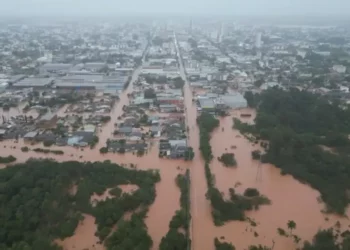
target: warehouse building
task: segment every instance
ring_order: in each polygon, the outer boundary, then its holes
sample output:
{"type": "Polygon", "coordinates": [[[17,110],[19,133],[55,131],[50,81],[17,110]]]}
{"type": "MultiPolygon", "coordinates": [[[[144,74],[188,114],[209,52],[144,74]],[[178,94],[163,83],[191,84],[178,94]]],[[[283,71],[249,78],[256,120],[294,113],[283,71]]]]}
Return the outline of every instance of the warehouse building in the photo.
{"type": "Polygon", "coordinates": [[[245,98],[240,93],[236,92],[234,93],[232,93],[220,96],[217,100],[218,105],[219,104],[222,104],[230,108],[236,109],[239,108],[243,108],[247,107],[247,102],[245,98]]]}
{"type": "Polygon", "coordinates": [[[54,82],[54,78],[38,78],[35,77],[31,78],[26,78],[21,80],[17,82],[12,84],[12,87],[17,88],[44,88],[51,87],[54,82]]]}
{"type": "Polygon", "coordinates": [[[42,65],[39,69],[39,73],[42,75],[52,74],[67,73],[73,66],[72,64],[56,63],[49,63],[42,65]]]}

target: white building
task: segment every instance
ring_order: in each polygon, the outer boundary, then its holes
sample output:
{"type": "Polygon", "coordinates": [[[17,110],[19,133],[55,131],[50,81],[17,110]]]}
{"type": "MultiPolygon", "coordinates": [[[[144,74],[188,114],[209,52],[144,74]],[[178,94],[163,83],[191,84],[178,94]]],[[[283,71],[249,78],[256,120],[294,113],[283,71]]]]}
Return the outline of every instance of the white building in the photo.
{"type": "Polygon", "coordinates": [[[338,73],[342,74],[346,72],[346,66],[340,65],[334,65],[333,68],[334,71],[338,73]]]}
{"type": "Polygon", "coordinates": [[[262,35],[261,32],[258,32],[256,38],[256,45],[255,43],[256,47],[257,48],[261,48],[261,43],[262,43],[261,39],[262,35]]]}
{"type": "Polygon", "coordinates": [[[0,82],[0,93],[5,91],[8,86],[8,83],[6,82],[0,82]]]}
{"type": "Polygon", "coordinates": [[[228,94],[224,95],[223,95],[218,98],[217,103],[223,104],[231,108],[235,109],[239,108],[243,108],[247,107],[247,102],[245,98],[240,93],[236,92],[228,94]]]}
{"type": "Polygon", "coordinates": [[[280,85],[276,82],[268,82],[263,84],[259,87],[261,88],[259,89],[266,90],[269,88],[276,87],[274,86],[278,86],[280,85]]]}

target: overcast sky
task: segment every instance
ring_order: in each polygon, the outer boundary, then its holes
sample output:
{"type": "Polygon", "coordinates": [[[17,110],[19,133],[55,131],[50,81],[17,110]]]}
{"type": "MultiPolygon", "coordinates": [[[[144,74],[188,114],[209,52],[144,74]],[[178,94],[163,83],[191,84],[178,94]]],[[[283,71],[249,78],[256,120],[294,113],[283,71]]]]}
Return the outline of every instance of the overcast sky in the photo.
{"type": "Polygon", "coordinates": [[[26,0],[0,0],[0,14],[10,15],[39,14],[73,15],[78,14],[84,15],[95,14],[135,14],[170,13],[191,15],[204,14],[247,15],[306,15],[310,14],[315,15],[323,15],[327,14],[332,15],[340,15],[350,14],[350,0],[122,0],[26,0]]]}

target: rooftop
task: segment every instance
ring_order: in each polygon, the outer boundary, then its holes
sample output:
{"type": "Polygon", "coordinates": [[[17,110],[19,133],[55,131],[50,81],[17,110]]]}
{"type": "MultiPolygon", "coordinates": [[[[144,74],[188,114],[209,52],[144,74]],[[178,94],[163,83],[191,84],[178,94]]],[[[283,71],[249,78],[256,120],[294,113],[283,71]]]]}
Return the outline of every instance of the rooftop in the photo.
{"type": "Polygon", "coordinates": [[[55,79],[51,78],[36,78],[32,77],[34,78],[26,78],[22,80],[18,81],[20,82],[13,83],[13,86],[21,86],[25,87],[26,86],[30,87],[33,86],[45,86],[50,85],[53,81],[55,79]]]}

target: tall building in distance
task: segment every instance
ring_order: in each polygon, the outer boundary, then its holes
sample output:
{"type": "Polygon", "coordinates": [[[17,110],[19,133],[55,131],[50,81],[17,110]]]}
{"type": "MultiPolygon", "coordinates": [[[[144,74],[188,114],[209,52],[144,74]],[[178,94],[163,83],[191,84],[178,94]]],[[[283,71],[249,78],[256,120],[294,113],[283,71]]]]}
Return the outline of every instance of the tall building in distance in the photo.
{"type": "Polygon", "coordinates": [[[255,44],[256,48],[260,49],[261,47],[261,42],[262,44],[261,40],[262,34],[261,32],[258,32],[256,36],[256,40],[255,44]]]}
{"type": "Polygon", "coordinates": [[[191,35],[192,33],[193,30],[191,29],[193,29],[192,22],[192,17],[190,20],[189,31],[191,35]]]}
{"type": "Polygon", "coordinates": [[[224,31],[224,24],[225,23],[221,22],[220,29],[218,33],[218,42],[221,43],[223,39],[224,31]]]}

